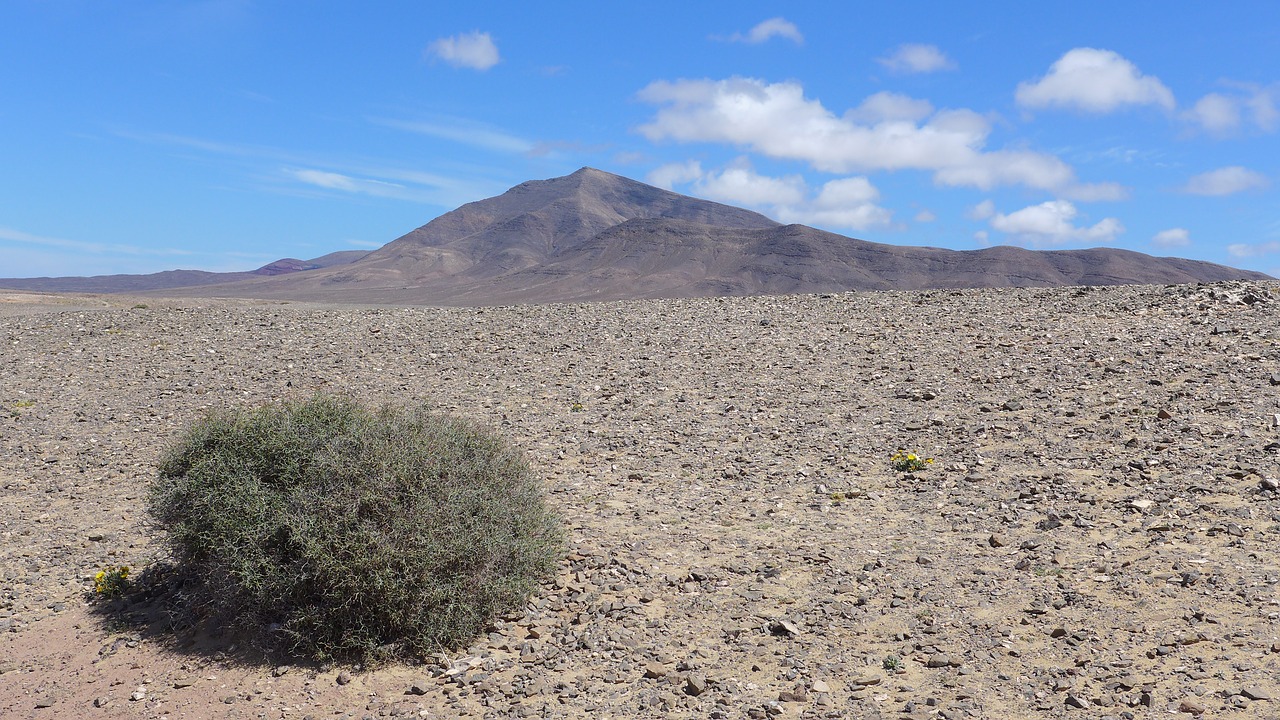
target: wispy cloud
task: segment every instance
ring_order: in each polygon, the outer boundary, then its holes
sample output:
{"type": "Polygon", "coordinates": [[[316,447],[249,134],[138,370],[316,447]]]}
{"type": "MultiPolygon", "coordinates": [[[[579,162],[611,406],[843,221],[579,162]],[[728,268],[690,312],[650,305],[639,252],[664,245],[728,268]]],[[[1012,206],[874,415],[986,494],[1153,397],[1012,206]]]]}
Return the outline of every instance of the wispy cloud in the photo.
{"type": "Polygon", "coordinates": [[[1159,232],[1154,235],[1151,241],[1152,245],[1159,248],[1175,248],[1188,247],[1191,243],[1189,230],[1182,228],[1170,228],[1159,232]]]}
{"type": "Polygon", "coordinates": [[[1192,176],[1183,187],[1182,191],[1189,194],[1209,196],[1223,196],[1266,187],[1270,184],[1267,177],[1255,171],[1239,166],[1229,166],[1192,176]]]}
{"type": "Polygon", "coordinates": [[[493,151],[525,154],[533,151],[538,144],[485,124],[458,118],[444,118],[431,121],[421,121],[380,118],[369,118],[369,121],[377,125],[456,142],[493,151]]]}
{"type": "Polygon", "coordinates": [[[761,22],[746,33],[736,32],[726,38],[728,41],[752,44],[761,44],[775,37],[788,39],[799,45],[804,44],[804,37],[795,24],[781,17],[774,17],[761,22]]]}
{"type": "Polygon", "coordinates": [[[877,59],[876,61],[893,72],[907,74],[919,74],[956,69],[956,63],[935,46],[926,44],[904,44],[899,46],[886,56],[877,59]]]}
{"type": "Polygon", "coordinates": [[[437,58],[455,67],[466,68],[484,71],[489,69],[500,62],[499,50],[488,32],[475,31],[437,39],[429,44],[424,52],[429,57],[437,58]]]}
{"type": "Polygon", "coordinates": [[[119,254],[162,257],[191,255],[190,251],[174,248],[151,248],[125,244],[119,244],[74,240],[34,234],[6,227],[0,227],[0,242],[8,242],[74,251],[79,253],[100,254],[119,254]]]}
{"type": "Polygon", "coordinates": [[[1241,243],[1227,245],[1227,251],[1232,257],[1239,258],[1251,258],[1280,253],[1280,241],[1269,241],[1269,242],[1250,244],[1241,243]]]}
{"type": "Polygon", "coordinates": [[[117,131],[118,136],[145,143],[185,148],[214,156],[231,158],[246,168],[245,178],[260,190],[293,195],[314,195],[317,190],[359,196],[381,197],[450,208],[491,195],[506,188],[504,183],[477,178],[477,172],[473,170],[457,175],[431,172],[399,166],[379,159],[339,157],[293,151],[275,147],[227,142],[173,134],[117,131]]]}

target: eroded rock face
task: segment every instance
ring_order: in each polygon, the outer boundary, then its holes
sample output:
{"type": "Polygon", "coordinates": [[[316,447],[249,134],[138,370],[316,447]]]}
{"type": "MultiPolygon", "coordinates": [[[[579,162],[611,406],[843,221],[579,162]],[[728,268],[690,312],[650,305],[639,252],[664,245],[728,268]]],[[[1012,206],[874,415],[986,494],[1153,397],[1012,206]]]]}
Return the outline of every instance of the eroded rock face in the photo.
{"type": "Polygon", "coordinates": [[[0,715],[135,717],[138,711],[181,717],[541,716],[856,717],[1067,717],[1152,712],[1273,714],[1280,646],[1275,628],[1280,530],[1280,434],[1275,376],[1280,372],[1280,288],[1275,283],[853,294],[469,309],[339,309],[313,306],[117,300],[106,308],[0,314],[0,670],[0,715]],[[225,639],[201,637],[187,653],[170,653],[156,637],[109,632],[83,605],[95,571],[109,565],[145,566],[161,551],[144,530],[141,492],[165,443],[206,406],[264,402],[320,390],[346,392],[373,403],[419,400],[498,426],[530,455],[571,530],[571,547],[558,575],[523,612],[501,619],[469,648],[420,666],[382,669],[242,667],[225,639]],[[898,448],[934,461],[919,470],[895,471],[889,459],[898,448]]]}

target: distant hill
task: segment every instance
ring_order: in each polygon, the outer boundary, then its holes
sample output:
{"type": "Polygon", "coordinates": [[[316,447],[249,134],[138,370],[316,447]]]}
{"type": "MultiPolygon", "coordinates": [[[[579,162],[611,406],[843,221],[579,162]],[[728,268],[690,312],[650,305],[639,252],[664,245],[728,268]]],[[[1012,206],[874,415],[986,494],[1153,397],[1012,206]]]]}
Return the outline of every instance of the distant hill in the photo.
{"type": "MultiPolygon", "coordinates": [[[[114,287],[102,277],[94,292],[153,290],[155,294],[288,299],[328,302],[455,305],[482,305],[661,297],[686,297],[933,288],[1189,283],[1234,280],[1271,280],[1267,275],[1200,261],[1156,257],[1119,249],[1036,251],[1006,246],[969,251],[872,243],[800,225],[783,225],[752,211],[681,195],[592,168],[584,168],[568,176],[520,184],[499,196],[467,204],[357,259],[324,267],[294,267],[284,260],[236,278],[205,273],[198,284],[173,277],[150,287],[114,287]]],[[[0,286],[67,291],[71,288],[13,286],[0,279],[0,286]]]]}
{"type": "Polygon", "coordinates": [[[369,251],[340,251],[309,260],[287,258],[278,260],[252,271],[238,272],[211,272],[195,270],[174,270],[148,274],[123,274],[81,277],[55,277],[0,279],[0,288],[42,292],[127,293],[209,286],[264,276],[275,276],[336,266],[353,262],[367,255],[369,251]]]}

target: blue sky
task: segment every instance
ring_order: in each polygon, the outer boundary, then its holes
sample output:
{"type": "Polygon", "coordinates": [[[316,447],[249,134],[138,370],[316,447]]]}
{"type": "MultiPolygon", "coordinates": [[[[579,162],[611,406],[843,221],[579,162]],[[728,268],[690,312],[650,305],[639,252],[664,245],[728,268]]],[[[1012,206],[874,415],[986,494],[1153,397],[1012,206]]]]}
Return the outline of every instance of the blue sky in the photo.
{"type": "Polygon", "coordinates": [[[338,250],[375,248],[463,203],[499,194],[515,184],[592,167],[871,241],[968,249],[1010,243],[1038,249],[1107,246],[1201,259],[1280,275],[1280,2],[912,3],[494,3],[383,2],[2,0],[0,18],[0,276],[85,275],[174,269],[245,270],[282,257],[310,258],[338,250]]]}

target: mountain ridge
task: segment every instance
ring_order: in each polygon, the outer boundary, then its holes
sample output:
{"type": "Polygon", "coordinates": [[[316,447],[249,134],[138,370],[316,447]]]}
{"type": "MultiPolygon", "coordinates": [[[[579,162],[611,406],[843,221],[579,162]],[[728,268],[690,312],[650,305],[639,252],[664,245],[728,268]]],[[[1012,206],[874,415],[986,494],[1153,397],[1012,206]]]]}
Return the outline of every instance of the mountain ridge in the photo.
{"type": "Polygon", "coordinates": [[[1036,250],[1005,246],[964,251],[874,243],[797,224],[784,225],[753,211],[679,194],[593,168],[582,168],[568,176],[523,182],[500,195],[460,206],[366,254],[345,256],[328,264],[285,260],[221,281],[208,275],[168,276],[164,285],[140,291],[155,294],[383,304],[484,305],[647,298],[949,288],[1130,284],[1173,284],[1235,280],[1273,280],[1265,274],[1184,258],[1161,258],[1122,249],[1036,250]],[[179,286],[183,277],[200,281],[179,286]]]}

